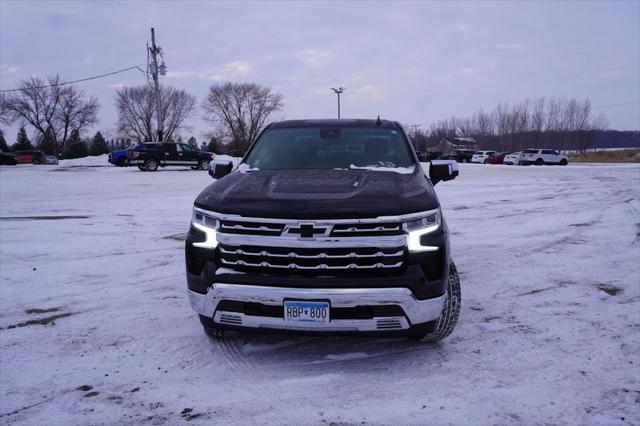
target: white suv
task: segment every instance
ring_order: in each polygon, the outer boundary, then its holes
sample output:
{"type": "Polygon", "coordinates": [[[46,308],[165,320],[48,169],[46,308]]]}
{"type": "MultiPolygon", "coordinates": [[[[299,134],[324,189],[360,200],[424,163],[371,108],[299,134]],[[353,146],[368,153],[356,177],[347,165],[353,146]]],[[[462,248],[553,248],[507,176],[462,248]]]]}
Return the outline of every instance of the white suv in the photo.
{"type": "Polygon", "coordinates": [[[527,149],[522,151],[522,155],[521,157],[520,164],[525,165],[535,164],[536,165],[550,164],[563,165],[568,165],[568,160],[566,156],[560,154],[558,151],[545,149],[527,149]]]}
{"type": "Polygon", "coordinates": [[[497,152],[495,151],[476,151],[472,157],[471,162],[474,163],[487,163],[487,160],[489,156],[493,155],[497,152]]]}

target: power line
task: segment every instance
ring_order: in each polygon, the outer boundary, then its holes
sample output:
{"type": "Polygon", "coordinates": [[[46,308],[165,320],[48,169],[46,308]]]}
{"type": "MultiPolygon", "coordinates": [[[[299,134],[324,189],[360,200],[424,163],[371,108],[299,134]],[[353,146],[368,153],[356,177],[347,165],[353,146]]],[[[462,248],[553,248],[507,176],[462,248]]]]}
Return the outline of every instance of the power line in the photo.
{"type": "Polygon", "coordinates": [[[601,109],[613,107],[629,105],[640,103],[640,99],[635,101],[624,102],[611,104],[606,105],[602,105],[591,108],[593,109],[601,109]]]}
{"type": "MultiPolygon", "coordinates": [[[[146,74],[146,72],[139,67],[141,66],[134,66],[127,68],[103,74],[86,78],[75,80],[40,86],[30,87],[28,88],[35,89],[40,89],[59,86],[81,82],[97,79],[117,74],[131,70],[136,69],[146,74]]],[[[0,92],[15,92],[23,89],[17,88],[15,89],[6,89],[0,90],[0,92]]]]}

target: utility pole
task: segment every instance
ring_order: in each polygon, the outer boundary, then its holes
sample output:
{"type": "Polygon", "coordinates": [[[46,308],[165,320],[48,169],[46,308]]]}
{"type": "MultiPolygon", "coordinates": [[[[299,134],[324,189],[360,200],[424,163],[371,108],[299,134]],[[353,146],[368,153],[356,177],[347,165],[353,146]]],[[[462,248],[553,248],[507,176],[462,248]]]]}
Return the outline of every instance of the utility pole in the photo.
{"type": "Polygon", "coordinates": [[[337,94],[338,100],[338,119],[342,118],[341,117],[340,108],[340,96],[346,89],[342,87],[337,88],[339,89],[334,88],[330,88],[337,94]]]}
{"type": "Polygon", "coordinates": [[[151,56],[151,63],[147,64],[154,81],[154,86],[156,102],[157,128],[157,142],[163,142],[163,125],[161,105],[161,95],[159,83],[159,74],[165,75],[167,69],[163,59],[161,65],[158,65],[158,56],[162,56],[162,49],[158,46],[156,46],[155,39],[155,33],[154,28],[151,28],[151,41],[152,45],[148,49],[151,56]]]}

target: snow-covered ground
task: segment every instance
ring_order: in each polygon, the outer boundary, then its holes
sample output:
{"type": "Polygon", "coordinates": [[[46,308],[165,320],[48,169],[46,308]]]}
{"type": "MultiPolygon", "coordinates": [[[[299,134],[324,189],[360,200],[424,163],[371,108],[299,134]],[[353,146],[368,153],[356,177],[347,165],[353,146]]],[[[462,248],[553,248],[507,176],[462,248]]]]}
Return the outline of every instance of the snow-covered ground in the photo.
{"type": "Polygon", "coordinates": [[[87,164],[75,162],[58,166],[20,166],[0,168],[0,424],[49,425],[92,424],[242,424],[640,424],[640,165],[572,165],[565,167],[534,167],[461,165],[459,179],[436,186],[452,235],[453,254],[461,274],[463,301],[460,321],[453,335],[435,347],[398,338],[366,338],[242,335],[214,341],[206,338],[186,299],[182,235],[187,229],[194,197],[212,181],[205,172],[177,168],[144,174],[135,168],[96,167],[106,161],[87,164]]]}

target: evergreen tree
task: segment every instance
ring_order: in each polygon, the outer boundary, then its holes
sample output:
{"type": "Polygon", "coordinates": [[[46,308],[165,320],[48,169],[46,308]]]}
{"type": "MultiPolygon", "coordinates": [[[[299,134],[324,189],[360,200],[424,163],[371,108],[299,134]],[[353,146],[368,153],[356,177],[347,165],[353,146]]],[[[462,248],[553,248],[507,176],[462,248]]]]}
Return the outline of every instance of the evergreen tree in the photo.
{"type": "Polygon", "coordinates": [[[207,151],[213,153],[220,154],[217,150],[219,145],[218,142],[215,137],[211,137],[209,144],[207,146],[207,151]]]}
{"type": "Polygon", "coordinates": [[[89,151],[89,154],[93,156],[101,155],[110,152],[106,141],[99,131],[98,131],[92,139],[89,151]]]}
{"type": "Polygon", "coordinates": [[[2,130],[0,128],[0,150],[4,152],[8,152],[9,150],[9,148],[4,137],[4,134],[2,130]]]}
{"type": "Polygon", "coordinates": [[[48,155],[58,155],[57,149],[57,145],[54,137],[50,128],[45,131],[44,136],[40,140],[38,145],[38,149],[44,152],[48,155]]]}
{"type": "Polygon", "coordinates": [[[192,136],[188,139],[187,143],[192,149],[196,150],[198,149],[198,145],[195,137],[193,136],[192,136]]]}
{"type": "Polygon", "coordinates": [[[22,150],[28,150],[33,149],[32,143],[27,136],[26,131],[24,127],[20,127],[17,137],[16,142],[12,148],[13,151],[22,150]]]}
{"type": "Polygon", "coordinates": [[[85,157],[89,155],[87,144],[81,140],[78,130],[74,129],[71,133],[70,137],[64,150],[63,157],[66,159],[80,158],[85,157]]]}

